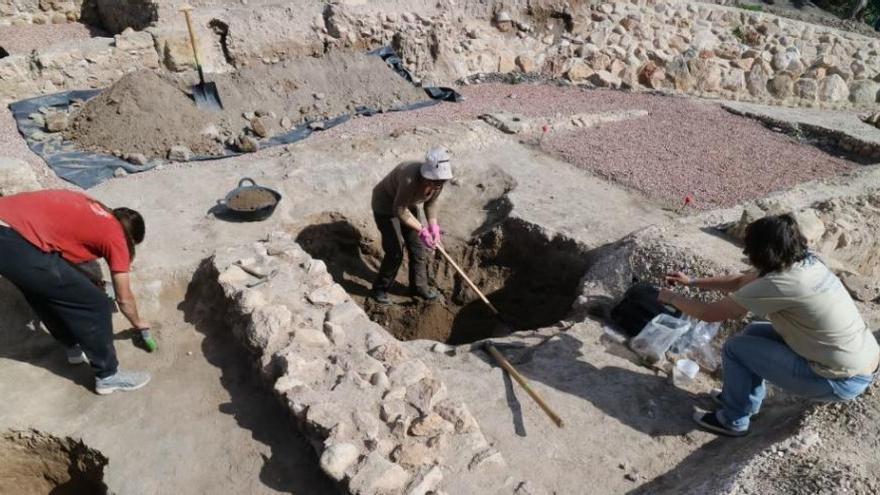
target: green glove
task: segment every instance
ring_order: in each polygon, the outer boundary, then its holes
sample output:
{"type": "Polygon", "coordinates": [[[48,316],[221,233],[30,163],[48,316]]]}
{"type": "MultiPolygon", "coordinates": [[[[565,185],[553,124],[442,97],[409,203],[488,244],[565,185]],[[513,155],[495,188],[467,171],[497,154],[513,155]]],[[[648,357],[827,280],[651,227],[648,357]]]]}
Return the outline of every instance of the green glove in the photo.
{"type": "Polygon", "coordinates": [[[152,336],[148,327],[144,329],[140,329],[140,337],[144,345],[149,352],[154,352],[157,348],[157,342],[152,336]]]}

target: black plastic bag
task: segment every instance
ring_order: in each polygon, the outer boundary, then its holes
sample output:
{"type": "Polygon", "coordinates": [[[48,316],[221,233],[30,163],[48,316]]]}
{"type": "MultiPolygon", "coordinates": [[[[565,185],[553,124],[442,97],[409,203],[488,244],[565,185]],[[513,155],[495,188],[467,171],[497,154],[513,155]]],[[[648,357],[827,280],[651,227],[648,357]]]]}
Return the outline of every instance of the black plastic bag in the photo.
{"type": "Polygon", "coordinates": [[[648,322],[658,315],[663,313],[678,317],[682,313],[662,303],[658,299],[659,289],[651,284],[643,282],[637,282],[629,288],[620,302],[610,311],[610,321],[629,338],[638,335],[648,322]]]}

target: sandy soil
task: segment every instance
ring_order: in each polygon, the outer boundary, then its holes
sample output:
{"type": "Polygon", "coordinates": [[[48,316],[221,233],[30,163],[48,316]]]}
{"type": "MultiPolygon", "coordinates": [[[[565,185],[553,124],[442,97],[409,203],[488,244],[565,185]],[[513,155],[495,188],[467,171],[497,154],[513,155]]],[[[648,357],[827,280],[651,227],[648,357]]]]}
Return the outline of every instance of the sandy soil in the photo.
{"type": "Polygon", "coordinates": [[[127,75],[102,94],[90,100],[72,114],[72,123],[65,136],[81,148],[121,155],[140,152],[148,157],[166,158],[172,146],[184,146],[197,155],[221,155],[226,145],[243,134],[259,139],[276,135],[304,122],[318,121],[354,112],[360,107],[378,110],[388,110],[428,99],[424,92],[398,75],[378,57],[361,54],[332,54],[325,57],[288,60],[278,64],[250,66],[235,73],[212,76],[223,106],[222,111],[214,112],[198,108],[184,91],[190,91],[188,82],[172,82],[169,76],[142,71],[127,75]]]}
{"type": "Polygon", "coordinates": [[[101,30],[79,23],[64,23],[66,24],[26,25],[0,27],[0,45],[10,54],[21,54],[28,53],[34,50],[39,50],[56,44],[86,39],[97,36],[105,35],[101,30]]]}

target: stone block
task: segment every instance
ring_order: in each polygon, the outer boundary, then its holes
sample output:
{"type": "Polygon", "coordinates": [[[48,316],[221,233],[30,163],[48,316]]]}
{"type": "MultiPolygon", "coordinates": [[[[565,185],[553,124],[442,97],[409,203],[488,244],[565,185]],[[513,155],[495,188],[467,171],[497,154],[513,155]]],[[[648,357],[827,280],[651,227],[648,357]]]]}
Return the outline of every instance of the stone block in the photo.
{"type": "Polygon", "coordinates": [[[409,430],[409,434],[418,437],[432,437],[444,434],[450,433],[454,431],[454,427],[440,415],[435,413],[432,413],[416,419],[412,423],[409,430]]]}
{"type": "Polygon", "coordinates": [[[356,495],[384,495],[402,492],[409,481],[410,476],[402,467],[389,461],[377,452],[371,452],[358,467],[357,471],[349,483],[349,490],[356,495]]]}
{"type": "Polygon", "coordinates": [[[14,158],[0,157],[0,196],[7,196],[23,192],[39,190],[41,187],[32,168],[28,163],[14,158]]]}
{"type": "Polygon", "coordinates": [[[818,93],[818,87],[819,85],[816,79],[808,78],[801,78],[796,81],[794,87],[794,92],[797,97],[812,101],[816,100],[818,93]]]}
{"type": "Polygon", "coordinates": [[[153,37],[149,32],[143,31],[136,31],[131,28],[126,28],[122,33],[115,36],[114,38],[116,47],[121,50],[154,50],[154,42],[153,37]]]}
{"type": "Polygon", "coordinates": [[[446,398],[447,392],[445,384],[440,381],[433,378],[425,378],[408,388],[405,398],[407,402],[417,409],[423,415],[430,413],[436,403],[446,398]]]}
{"type": "Polygon", "coordinates": [[[323,472],[332,479],[338,482],[344,478],[346,471],[357,462],[359,455],[357,447],[348,443],[340,443],[329,446],[325,449],[320,458],[320,466],[323,472]]]}
{"type": "Polygon", "coordinates": [[[601,70],[589,76],[588,81],[598,87],[619,88],[622,84],[622,80],[617,76],[605,70],[601,70]]]}
{"type": "Polygon", "coordinates": [[[295,330],[293,341],[304,346],[319,347],[325,347],[330,345],[330,342],[326,335],[321,331],[311,328],[299,328],[295,330]]]}
{"type": "Polygon", "coordinates": [[[582,82],[587,80],[594,72],[592,68],[586,63],[582,61],[576,61],[568,70],[565,75],[566,79],[573,82],[582,82]]]}
{"type": "Polygon", "coordinates": [[[257,308],[252,314],[247,330],[247,335],[248,343],[258,349],[266,349],[272,343],[276,341],[280,338],[289,334],[292,315],[290,311],[286,306],[280,305],[270,305],[257,308]]]}
{"type": "Polygon", "coordinates": [[[818,95],[820,101],[829,102],[835,102],[847,100],[849,96],[849,89],[844,79],[838,74],[831,74],[819,82],[818,95]]]}
{"type": "Polygon", "coordinates": [[[436,491],[439,487],[443,479],[443,473],[439,466],[434,466],[419,472],[411,485],[407,488],[406,495],[426,495],[429,493],[437,493],[436,491]]]}
{"type": "Polygon", "coordinates": [[[466,433],[476,431],[479,429],[478,423],[464,403],[458,401],[446,400],[441,402],[435,407],[435,411],[442,417],[453,425],[456,433],[466,433]]]}
{"type": "Polygon", "coordinates": [[[317,289],[308,294],[307,299],[314,304],[335,306],[344,302],[350,298],[342,287],[337,284],[332,284],[317,289]]]}
{"type": "Polygon", "coordinates": [[[332,307],[327,314],[327,322],[338,325],[343,326],[352,321],[360,317],[364,316],[363,310],[352,300],[348,300],[332,307]]]}
{"type": "Polygon", "coordinates": [[[852,82],[849,87],[849,98],[852,103],[859,105],[873,105],[880,101],[880,83],[867,79],[860,79],[852,82]]]}
{"type": "Polygon", "coordinates": [[[187,146],[177,145],[178,146],[173,146],[169,149],[167,158],[171,161],[178,162],[182,162],[190,160],[192,156],[192,152],[187,146]]]}
{"type": "Polygon", "coordinates": [[[420,361],[416,360],[409,360],[394,366],[389,369],[388,375],[393,387],[401,386],[408,387],[418,382],[430,374],[426,365],[420,361]]]}

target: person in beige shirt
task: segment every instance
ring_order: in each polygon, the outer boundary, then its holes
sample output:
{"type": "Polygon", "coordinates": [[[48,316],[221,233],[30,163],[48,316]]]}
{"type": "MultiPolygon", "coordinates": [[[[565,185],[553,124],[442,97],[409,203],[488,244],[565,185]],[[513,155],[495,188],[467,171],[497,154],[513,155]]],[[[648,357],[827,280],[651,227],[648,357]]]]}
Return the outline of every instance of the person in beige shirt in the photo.
{"type": "Polygon", "coordinates": [[[453,177],[449,159],[449,152],[445,148],[435,147],[428,151],[423,161],[410,161],[399,164],[374,187],[371,204],[376,224],[381,236],[384,255],[377,277],[373,285],[372,296],[378,303],[387,304],[391,302],[387,292],[394,282],[403,259],[403,250],[394,225],[395,220],[399,225],[400,232],[409,255],[409,283],[411,294],[426,300],[436,300],[440,295],[429,286],[427,270],[427,251],[433,250],[440,241],[441,230],[438,222],[436,209],[437,201],[445,183],[453,177]],[[422,204],[427,225],[421,223],[417,207],[422,204]]]}
{"type": "Polygon", "coordinates": [[[760,219],[747,226],[744,252],[754,269],[739,275],[694,279],[680,272],[667,275],[667,282],[724,292],[727,296],[715,303],[706,303],[679,295],[667,289],[660,290],[660,302],[674,306],[686,314],[705,321],[718,321],[743,317],[749,312],[770,321],[752,322],[741,334],[731,337],[723,346],[723,388],[711,396],[722,406],[715,412],[695,413],[694,419],[703,429],[728,436],[741,436],[747,434],[751,416],[757,413],[765,395],[765,380],[794,394],[822,401],[847,401],[859,396],[877,376],[880,363],[880,347],[843,284],[822,261],[808,250],[807,243],[792,215],[777,215],[760,219]]]}

